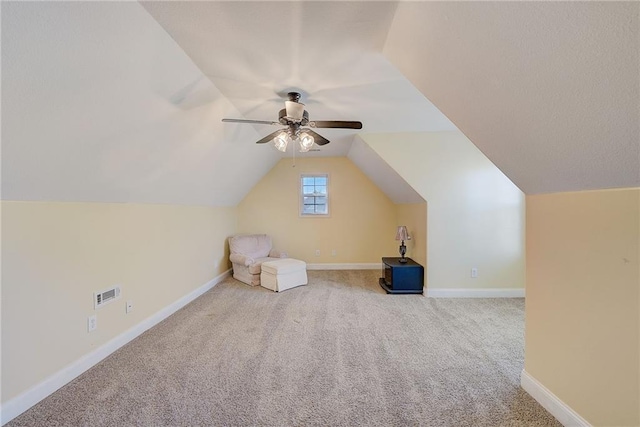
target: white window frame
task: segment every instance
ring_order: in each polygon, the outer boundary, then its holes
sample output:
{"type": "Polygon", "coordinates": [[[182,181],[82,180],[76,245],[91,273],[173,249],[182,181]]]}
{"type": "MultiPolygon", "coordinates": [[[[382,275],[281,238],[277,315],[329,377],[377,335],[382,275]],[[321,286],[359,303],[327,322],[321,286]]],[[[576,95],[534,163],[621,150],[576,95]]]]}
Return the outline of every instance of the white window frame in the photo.
{"type": "Polygon", "coordinates": [[[329,173],[316,173],[314,174],[301,174],[299,181],[299,216],[307,218],[315,218],[330,217],[330,199],[329,195],[330,191],[329,186],[330,188],[329,173]],[[327,213],[304,213],[304,199],[305,195],[303,186],[304,178],[326,178],[326,199],[327,213]]]}

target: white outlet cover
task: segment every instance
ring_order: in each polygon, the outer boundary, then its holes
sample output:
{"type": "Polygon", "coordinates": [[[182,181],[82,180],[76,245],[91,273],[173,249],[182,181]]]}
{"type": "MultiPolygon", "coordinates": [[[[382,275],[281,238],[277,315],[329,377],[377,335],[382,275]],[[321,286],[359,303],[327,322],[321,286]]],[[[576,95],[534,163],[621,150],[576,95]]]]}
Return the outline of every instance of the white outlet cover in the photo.
{"type": "Polygon", "coordinates": [[[95,315],[93,315],[88,317],[88,332],[91,332],[97,329],[97,316],[95,315]]]}

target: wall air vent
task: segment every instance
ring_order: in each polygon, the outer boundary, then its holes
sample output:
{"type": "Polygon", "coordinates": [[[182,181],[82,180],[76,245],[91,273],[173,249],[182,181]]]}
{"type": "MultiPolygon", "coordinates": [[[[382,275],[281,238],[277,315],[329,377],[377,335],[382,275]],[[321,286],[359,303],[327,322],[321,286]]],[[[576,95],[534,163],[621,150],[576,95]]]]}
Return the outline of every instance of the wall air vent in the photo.
{"type": "Polygon", "coordinates": [[[115,286],[108,289],[100,292],[94,293],[94,309],[99,308],[120,297],[120,286],[115,286]]]}

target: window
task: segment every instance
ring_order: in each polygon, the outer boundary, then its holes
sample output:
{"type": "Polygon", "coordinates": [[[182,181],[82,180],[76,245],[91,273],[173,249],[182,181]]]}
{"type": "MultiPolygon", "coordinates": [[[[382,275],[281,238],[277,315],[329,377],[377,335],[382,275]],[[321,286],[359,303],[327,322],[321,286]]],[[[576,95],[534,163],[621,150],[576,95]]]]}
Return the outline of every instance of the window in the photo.
{"type": "Polygon", "coordinates": [[[328,207],[328,174],[323,174],[321,175],[301,175],[301,193],[300,214],[303,216],[328,216],[329,212],[328,207]]]}

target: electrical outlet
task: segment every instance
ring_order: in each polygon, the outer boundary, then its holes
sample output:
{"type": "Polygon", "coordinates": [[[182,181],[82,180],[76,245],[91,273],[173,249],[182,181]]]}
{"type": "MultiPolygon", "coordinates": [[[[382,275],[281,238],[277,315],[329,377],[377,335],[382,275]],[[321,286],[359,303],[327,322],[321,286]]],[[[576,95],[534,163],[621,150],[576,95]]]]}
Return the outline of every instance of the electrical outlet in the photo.
{"type": "Polygon", "coordinates": [[[94,313],[94,315],[88,317],[88,332],[91,332],[97,329],[97,317],[94,313]]]}
{"type": "Polygon", "coordinates": [[[127,301],[126,304],[126,312],[127,314],[131,312],[133,309],[133,302],[131,301],[127,301]]]}
{"type": "Polygon", "coordinates": [[[478,276],[478,269],[474,267],[475,268],[471,268],[471,278],[477,278],[478,276]]]}
{"type": "Polygon", "coordinates": [[[337,252],[334,248],[331,252],[331,256],[336,256],[337,254],[337,252]]]}
{"type": "Polygon", "coordinates": [[[320,251],[321,250],[317,249],[315,251],[315,256],[320,256],[320,251]]]}

